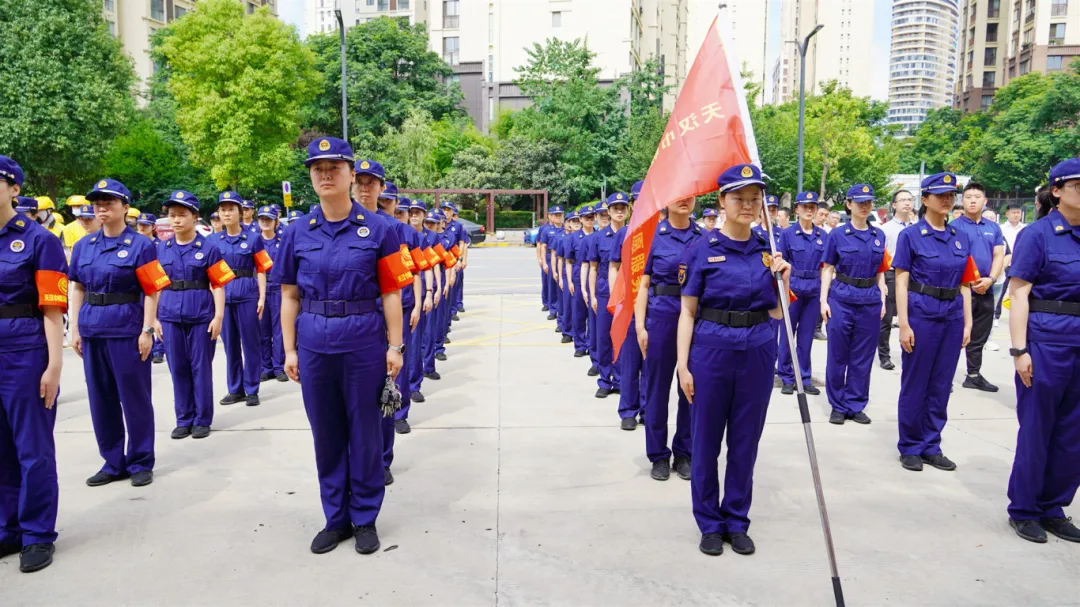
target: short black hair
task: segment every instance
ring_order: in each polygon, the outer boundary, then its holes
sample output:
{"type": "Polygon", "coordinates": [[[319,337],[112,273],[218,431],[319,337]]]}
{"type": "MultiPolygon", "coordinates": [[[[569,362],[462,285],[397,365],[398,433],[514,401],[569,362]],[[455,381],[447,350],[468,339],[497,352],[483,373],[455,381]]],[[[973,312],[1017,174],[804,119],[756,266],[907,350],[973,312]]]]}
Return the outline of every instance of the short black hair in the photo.
{"type": "Polygon", "coordinates": [[[905,193],[914,198],[913,194],[908,190],[902,189],[895,192],[892,196],[891,204],[895,204],[899,195],[905,193]]]}
{"type": "Polygon", "coordinates": [[[956,204],[952,209],[952,211],[963,211],[964,207],[960,204],[956,204]]]}
{"type": "Polygon", "coordinates": [[[791,211],[786,207],[779,207],[778,210],[778,212],[782,211],[788,214],[789,216],[791,211]]]}
{"type": "Polygon", "coordinates": [[[1011,202],[1006,205],[1005,210],[1006,212],[1012,210],[1022,210],[1022,204],[1015,202],[1011,202]]]}
{"type": "Polygon", "coordinates": [[[985,196],[986,192],[986,187],[980,183],[973,181],[969,181],[968,185],[965,185],[962,191],[965,193],[970,190],[976,190],[982,192],[985,196]]]}

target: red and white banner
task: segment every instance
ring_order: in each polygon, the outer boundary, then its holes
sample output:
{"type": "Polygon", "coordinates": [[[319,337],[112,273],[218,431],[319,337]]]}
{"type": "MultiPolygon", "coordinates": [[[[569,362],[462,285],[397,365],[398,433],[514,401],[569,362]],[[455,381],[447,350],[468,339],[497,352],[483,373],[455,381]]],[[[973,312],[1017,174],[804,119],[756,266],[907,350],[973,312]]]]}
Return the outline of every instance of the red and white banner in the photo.
{"type": "Polygon", "coordinates": [[[612,286],[608,307],[614,316],[611,333],[616,359],[627,333],[633,314],[634,302],[662,209],[679,200],[712,192],[718,190],[717,179],[721,172],[732,165],[744,163],[760,164],[742,82],[727,23],[720,16],[712,23],[676,101],[674,108],[633,210],[622,250],[622,263],[615,282],[612,286]]]}

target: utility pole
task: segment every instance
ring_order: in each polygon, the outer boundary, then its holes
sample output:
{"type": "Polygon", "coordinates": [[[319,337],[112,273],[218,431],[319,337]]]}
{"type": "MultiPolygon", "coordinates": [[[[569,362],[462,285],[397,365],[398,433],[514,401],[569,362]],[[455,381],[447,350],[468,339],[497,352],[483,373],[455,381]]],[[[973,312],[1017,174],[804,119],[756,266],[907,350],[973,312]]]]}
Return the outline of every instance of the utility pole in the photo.
{"type": "Polygon", "coordinates": [[[347,142],[349,141],[348,128],[347,91],[346,82],[347,78],[346,55],[346,44],[345,27],[343,21],[342,12],[339,7],[335,9],[335,14],[339,25],[340,43],[341,75],[342,109],[342,124],[343,132],[342,139],[347,142]]]}
{"type": "Polygon", "coordinates": [[[811,38],[819,32],[825,25],[819,23],[801,42],[797,40],[791,42],[797,45],[800,53],[800,83],[799,106],[798,139],[798,192],[803,191],[804,161],[805,104],[805,79],[806,55],[811,38]]]}

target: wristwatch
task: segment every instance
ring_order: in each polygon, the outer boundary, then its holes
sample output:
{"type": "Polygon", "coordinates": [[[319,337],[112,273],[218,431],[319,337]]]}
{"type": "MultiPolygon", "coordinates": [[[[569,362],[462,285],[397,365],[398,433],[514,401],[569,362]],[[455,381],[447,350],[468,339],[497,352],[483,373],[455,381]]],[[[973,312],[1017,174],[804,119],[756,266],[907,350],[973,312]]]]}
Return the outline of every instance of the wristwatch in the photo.
{"type": "Polygon", "coordinates": [[[1009,348],[1009,354],[1013,357],[1018,357],[1028,353],[1028,349],[1026,348],[1009,348]]]}
{"type": "Polygon", "coordinates": [[[399,353],[399,354],[404,353],[405,349],[405,344],[403,343],[402,345],[396,346],[390,345],[388,346],[388,350],[393,351],[399,353]]]}
{"type": "Polygon", "coordinates": [[[153,327],[143,327],[141,332],[148,334],[152,336],[154,335],[155,331],[153,327]]]}

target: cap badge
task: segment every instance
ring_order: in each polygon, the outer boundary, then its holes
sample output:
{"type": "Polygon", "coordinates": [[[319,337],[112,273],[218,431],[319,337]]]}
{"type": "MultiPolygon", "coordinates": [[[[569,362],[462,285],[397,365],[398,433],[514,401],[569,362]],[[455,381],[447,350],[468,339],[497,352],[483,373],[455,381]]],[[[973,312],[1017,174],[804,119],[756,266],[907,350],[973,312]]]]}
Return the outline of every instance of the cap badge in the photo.
{"type": "Polygon", "coordinates": [[[864,193],[868,193],[869,191],[869,187],[867,186],[863,186],[862,190],[864,193]]]}
{"type": "Polygon", "coordinates": [[[327,151],[330,149],[331,145],[329,141],[325,139],[324,139],[320,142],[318,147],[320,151],[327,151]]]}
{"type": "Polygon", "coordinates": [[[370,163],[366,160],[361,162],[360,167],[362,169],[369,169],[370,167],[370,163]]]}
{"type": "Polygon", "coordinates": [[[619,192],[616,196],[617,201],[618,200],[622,200],[623,199],[623,195],[620,193],[619,192]]]}
{"type": "Polygon", "coordinates": [[[9,247],[12,252],[19,253],[25,249],[25,245],[24,241],[20,240],[15,240],[10,243],[9,247]]]}
{"type": "Polygon", "coordinates": [[[744,178],[751,178],[753,175],[753,169],[749,166],[744,166],[741,172],[741,176],[744,178]]]}
{"type": "Polygon", "coordinates": [[[97,187],[98,188],[104,188],[108,186],[108,182],[106,180],[102,180],[98,182],[97,187]]]}
{"type": "Polygon", "coordinates": [[[229,199],[231,198],[231,194],[229,192],[225,192],[222,197],[225,199],[229,199]]]}
{"type": "Polygon", "coordinates": [[[807,198],[812,200],[813,198],[814,200],[814,193],[812,192],[808,192],[807,194],[807,198]]]}
{"type": "Polygon", "coordinates": [[[357,229],[357,235],[362,238],[367,238],[370,234],[370,229],[366,226],[362,226],[357,229]]]}
{"type": "Polygon", "coordinates": [[[185,196],[183,192],[177,192],[175,198],[179,200],[182,200],[185,196]]]}
{"type": "Polygon", "coordinates": [[[950,175],[946,174],[945,176],[944,174],[943,179],[942,179],[944,183],[948,184],[952,182],[952,179],[950,175]]]}

